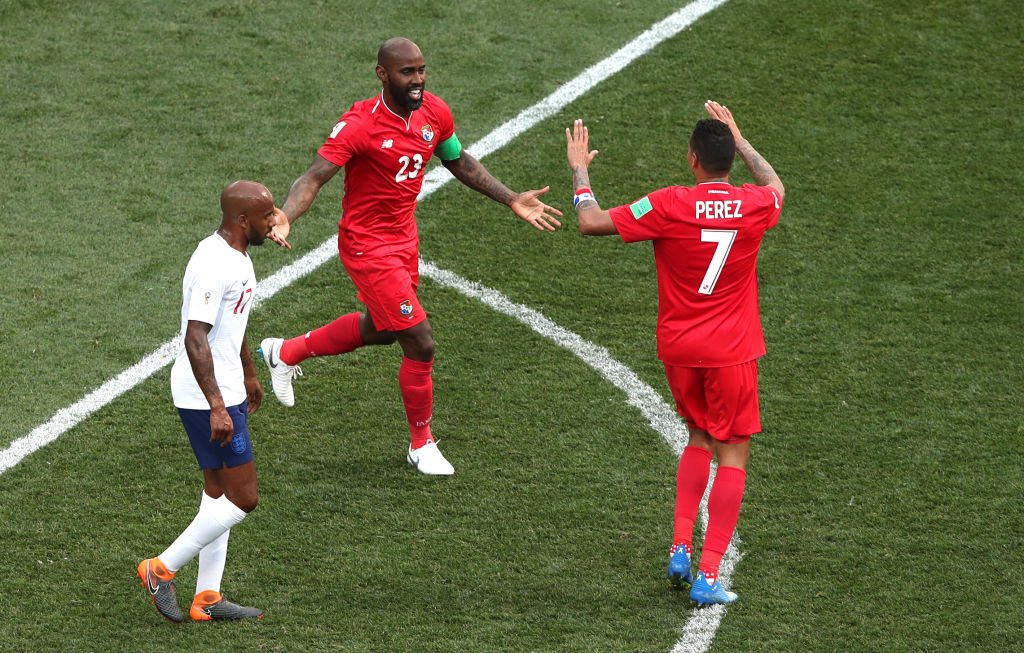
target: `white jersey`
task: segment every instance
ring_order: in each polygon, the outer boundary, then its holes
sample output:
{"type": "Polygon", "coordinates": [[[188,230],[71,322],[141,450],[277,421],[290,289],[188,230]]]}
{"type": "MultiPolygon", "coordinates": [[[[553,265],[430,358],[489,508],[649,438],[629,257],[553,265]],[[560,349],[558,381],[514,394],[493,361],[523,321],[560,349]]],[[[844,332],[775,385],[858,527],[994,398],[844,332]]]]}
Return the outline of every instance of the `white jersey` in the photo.
{"type": "MultiPolygon", "coordinates": [[[[219,234],[215,233],[199,243],[186,268],[183,283],[183,299],[181,315],[182,335],[190,319],[212,325],[208,338],[213,360],[215,377],[226,407],[242,403],[247,398],[240,355],[256,284],[254,269],[249,255],[234,249],[219,234]]],[[[178,354],[171,371],[171,387],[174,404],[177,408],[210,410],[210,406],[195,379],[187,353],[183,348],[178,354]]]]}

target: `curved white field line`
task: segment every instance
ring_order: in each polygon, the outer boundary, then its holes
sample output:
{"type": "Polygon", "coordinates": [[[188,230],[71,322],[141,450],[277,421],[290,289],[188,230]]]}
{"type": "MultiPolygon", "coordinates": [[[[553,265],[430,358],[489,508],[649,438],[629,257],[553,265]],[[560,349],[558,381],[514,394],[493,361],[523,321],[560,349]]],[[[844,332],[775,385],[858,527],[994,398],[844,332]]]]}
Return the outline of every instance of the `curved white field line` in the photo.
{"type": "MultiPolygon", "coordinates": [[[[513,302],[497,291],[475,284],[425,261],[421,261],[421,273],[442,285],[452,288],[526,324],[543,336],[570,350],[626,394],[628,404],[637,407],[678,456],[686,444],[686,429],[676,414],[655,391],[605,350],[558,326],[538,312],[513,302]]],[[[728,0],[695,0],[653,26],[607,58],[590,67],[545,98],[494,130],[467,150],[480,159],[499,149],[543,120],[557,113],[570,103],[656,46],[689,26],[728,0]]],[[[179,333],[135,364],[70,406],[60,410],[50,419],[0,452],[0,475],[16,465],[27,456],[54,441],[66,432],[173,361],[181,345],[183,335],[179,333]]],[[[253,310],[284,288],[318,268],[336,255],[336,239],[332,236],[315,249],[261,282],[253,310]]],[[[671,653],[687,653],[707,650],[726,610],[722,605],[693,611],[671,653]]],[[[419,199],[425,199],[452,178],[436,167],[425,176],[419,199]]],[[[734,536],[720,567],[720,576],[727,584],[740,557],[737,551],[738,536],[734,536]]],[[[707,498],[705,494],[700,509],[702,529],[707,520],[707,498]]]]}
{"type": "MultiPolygon", "coordinates": [[[[637,408],[653,428],[671,448],[676,457],[680,455],[688,439],[687,429],[673,407],[669,406],[656,391],[642,380],[629,368],[611,356],[607,350],[558,325],[536,310],[514,302],[498,291],[467,280],[450,271],[438,268],[433,263],[420,259],[421,275],[479,301],[492,309],[515,319],[529,327],[537,333],[573,353],[625,394],[628,404],[637,408]]],[[[682,636],[670,653],[688,653],[708,650],[726,609],[723,605],[708,608],[694,610],[684,627],[682,636]]],[[[735,534],[720,565],[720,576],[727,585],[741,556],[738,552],[739,537],[735,534]]],[[[706,526],[708,491],[700,503],[700,518],[702,531],[706,526]]],[[[709,490],[718,467],[714,464],[708,486],[709,490]]]]}

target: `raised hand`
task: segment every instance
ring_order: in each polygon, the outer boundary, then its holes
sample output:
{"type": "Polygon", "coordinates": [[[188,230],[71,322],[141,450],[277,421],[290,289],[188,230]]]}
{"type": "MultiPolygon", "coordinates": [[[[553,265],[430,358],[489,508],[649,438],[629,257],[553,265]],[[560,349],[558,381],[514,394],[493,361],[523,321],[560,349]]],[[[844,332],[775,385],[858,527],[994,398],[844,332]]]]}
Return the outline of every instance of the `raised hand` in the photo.
{"type": "Polygon", "coordinates": [[[574,169],[580,166],[587,168],[600,151],[596,150],[589,150],[589,131],[581,119],[575,119],[571,133],[569,128],[566,128],[567,148],[567,158],[570,169],[574,169]]]}
{"type": "Polygon", "coordinates": [[[742,136],[730,110],[725,106],[713,100],[707,100],[704,106],[709,116],[726,124],[730,129],[733,135],[734,139],[738,142],[742,140],[742,136]]]}

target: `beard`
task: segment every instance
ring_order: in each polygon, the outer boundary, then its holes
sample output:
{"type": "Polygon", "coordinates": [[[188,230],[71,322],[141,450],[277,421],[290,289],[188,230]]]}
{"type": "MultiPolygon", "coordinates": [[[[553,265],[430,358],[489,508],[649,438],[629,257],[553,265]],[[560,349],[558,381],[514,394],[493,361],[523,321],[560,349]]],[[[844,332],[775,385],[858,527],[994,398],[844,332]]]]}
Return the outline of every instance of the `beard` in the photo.
{"type": "Polygon", "coordinates": [[[261,233],[257,231],[257,232],[249,234],[248,245],[255,246],[261,246],[269,236],[269,231],[265,233],[261,233]]]}
{"type": "Polygon", "coordinates": [[[389,89],[392,97],[401,104],[403,108],[410,111],[414,111],[420,108],[423,103],[423,93],[425,90],[425,85],[417,87],[415,89],[407,87],[403,88],[389,83],[389,89]],[[420,96],[413,98],[410,94],[412,90],[420,90],[420,96]]]}

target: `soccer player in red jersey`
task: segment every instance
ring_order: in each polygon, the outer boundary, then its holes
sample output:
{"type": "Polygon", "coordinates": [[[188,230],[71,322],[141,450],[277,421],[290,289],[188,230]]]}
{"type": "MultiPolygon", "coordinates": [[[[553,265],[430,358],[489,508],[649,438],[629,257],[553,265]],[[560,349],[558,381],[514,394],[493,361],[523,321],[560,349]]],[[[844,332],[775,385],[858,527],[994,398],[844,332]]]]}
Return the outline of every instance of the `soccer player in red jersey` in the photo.
{"type": "Polygon", "coordinates": [[[568,164],[572,170],[579,227],[583,235],[620,235],[625,242],[653,240],[659,291],[657,346],[679,414],[686,419],[691,436],[678,465],[674,534],[668,572],[672,580],[691,582],[690,598],[699,605],[732,603],[738,598],[717,580],[719,565],[735,530],[743,495],[751,435],[761,431],[758,397],[757,359],[766,353],[758,305],[756,261],[764,233],[779,222],[785,188],[773,169],[742,136],[728,108],[710,100],[704,106],[710,118],[698,121],[689,139],[687,159],[697,184],[691,187],[675,186],[659,189],[629,204],[602,211],[591,189],[588,167],[599,152],[589,149],[589,131],[579,119],[566,131],[568,164]],[[692,532],[699,504],[707,486],[713,456],[719,465],[708,502],[708,524],[696,580],[691,572],[692,532]],[[737,151],[757,183],[737,187],[729,183],[729,174],[737,151]]]}
{"type": "Polygon", "coordinates": [[[419,46],[405,38],[391,38],[379,47],[376,73],[383,86],[380,95],[353,104],[335,125],[308,170],[293,183],[282,210],[288,220],[279,220],[271,239],[287,248],[290,225],[307,211],[320,190],[342,167],[346,168],[338,244],[340,257],[367,311],[347,314],[322,327],[290,339],[266,338],[260,348],[270,368],[275,395],[286,406],[295,405],[291,379],[300,373],[296,366],[308,357],[344,354],[364,345],[388,345],[397,341],[404,354],[398,377],[411,437],[407,460],[421,472],[430,475],[451,475],[455,470],[439,450],[430,428],[433,401],[432,368],[436,348],[429,320],[418,298],[418,235],[414,212],[428,161],[435,155],[461,183],[504,205],[539,231],[555,231],[562,213],[538,199],[548,188],[515,193],[491,175],[479,161],[463,149],[456,135],[453,115],[444,101],[425,90],[426,68],[419,46]]]}

